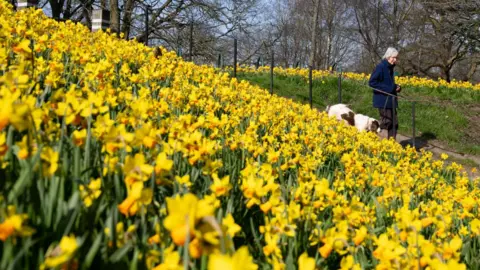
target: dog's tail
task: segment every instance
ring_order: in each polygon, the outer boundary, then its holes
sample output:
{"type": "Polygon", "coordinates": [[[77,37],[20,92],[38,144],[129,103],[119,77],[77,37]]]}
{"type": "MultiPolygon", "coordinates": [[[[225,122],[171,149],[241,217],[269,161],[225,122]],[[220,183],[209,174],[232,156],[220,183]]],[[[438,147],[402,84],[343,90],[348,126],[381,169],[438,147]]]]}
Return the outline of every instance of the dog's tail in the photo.
{"type": "Polygon", "coordinates": [[[329,105],[328,104],[325,111],[328,113],[331,106],[329,105]]]}

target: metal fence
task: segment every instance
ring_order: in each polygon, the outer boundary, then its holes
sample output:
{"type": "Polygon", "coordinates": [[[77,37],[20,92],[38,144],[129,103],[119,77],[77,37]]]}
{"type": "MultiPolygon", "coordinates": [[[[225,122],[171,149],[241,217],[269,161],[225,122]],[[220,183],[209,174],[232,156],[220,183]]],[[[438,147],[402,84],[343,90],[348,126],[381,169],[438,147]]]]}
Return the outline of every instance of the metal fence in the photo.
{"type": "MultiPolygon", "coordinates": [[[[409,99],[400,95],[394,95],[390,93],[383,91],[379,89],[369,88],[373,91],[386,95],[391,97],[394,105],[397,99],[402,101],[411,103],[411,112],[412,134],[412,138],[411,145],[417,149],[415,138],[416,138],[416,113],[415,115],[416,105],[417,101],[409,99]]],[[[312,109],[313,107],[313,67],[309,65],[308,79],[309,99],[309,104],[312,109]]],[[[338,78],[337,76],[338,99],[338,103],[342,103],[342,87],[343,73],[340,65],[337,70],[338,78]]],[[[274,58],[274,50],[275,49],[271,48],[271,52],[270,75],[270,94],[273,94],[274,76],[274,69],[275,65],[274,58]]],[[[234,43],[233,62],[233,77],[237,78],[237,54],[238,44],[237,39],[234,39],[234,43]]],[[[393,131],[396,135],[396,116],[397,112],[394,108],[392,111],[393,116],[392,117],[393,131]]],[[[223,68],[223,63],[219,61],[216,66],[222,66],[223,68]]],[[[256,67],[258,68],[260,61],[257,61],[256,67]]],[[[220,53],[218,59],[223,59],[220,53]]]]}

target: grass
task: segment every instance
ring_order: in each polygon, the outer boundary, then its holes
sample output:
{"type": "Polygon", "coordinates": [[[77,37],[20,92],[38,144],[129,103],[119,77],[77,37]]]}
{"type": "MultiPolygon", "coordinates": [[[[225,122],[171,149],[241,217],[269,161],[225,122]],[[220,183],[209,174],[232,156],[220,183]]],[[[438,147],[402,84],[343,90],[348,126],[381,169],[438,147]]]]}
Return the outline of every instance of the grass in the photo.
{"type": "MultiPolygon", "coordinates": [[[[469,90],[447,88],[443,87],[434,88],[424,87],[404,87],[401,94],[412,100],[416,100],[415,115],[416,137],[422,140],[427,141],[434,139],[455,151],[467,154],[480,155],[480,144],[478,138],[479,130],[472,127],[471,122],[479,119],[467,107],[480,106],[480,93],[469,90]]],[[[350,105],[355,112],[369,115],[378,119],[378,111],[372,107],[372,91],[366,86],[366,82],[355,81],[344,79],[342,83],[342,102],[350,105]]],[[[308,81],[304,78],[293,76],[275,76],[273,88],[274,94],[294,99],[305,104],[309,103],[308,81]]],[[[313,84],[312,99],[313,107],[323,110],[329,105],[338,103],[338,79],[333,77],[327,77],[322,80],[314,80],[313,84]]],[[[413,133],[412,124],[412,102],[400,100],[398,112],[399,122],[399,134],[411,137],[413,133]]],[[[270,89],[270,74],[238,73],[237,78],[241,80],[246,80],[263,88],[270,89]]]]}
{"type": "Polygon", "coordinates": [[[467,166],[471,168],[473,168],[478,166],[476,162],[473,160],[468,158],[462,159],[454,157],[449,157],[449,162],[454,162],[467,166]]]}

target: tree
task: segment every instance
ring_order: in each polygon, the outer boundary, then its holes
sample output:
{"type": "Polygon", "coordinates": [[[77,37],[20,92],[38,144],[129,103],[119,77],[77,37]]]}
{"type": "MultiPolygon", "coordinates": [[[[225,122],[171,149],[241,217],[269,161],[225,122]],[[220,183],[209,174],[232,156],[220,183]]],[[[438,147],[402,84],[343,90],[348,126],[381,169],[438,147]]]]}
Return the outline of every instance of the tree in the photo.
{"type": "Polygon", "coordinates": [[[368,60],[370,61],[370,65],[373,66],[381,56],[381,44],[384,44],[385,38],[383,34],[381,4],[381,0],[369,0],[367,1],[356,0],[352,1],[354,13],[354,17],[357,24],[357,30],[360,37],[359,43],[361,44],[368,54],[368,60]]]}
{"type": "Polygon", "coordinates": [[[415,11],[415,13],[410,22],[411,29],[417,29],[417,38],[405,47],[406,55],[404,66],[405,70],[416,71],[417,75],[428,76],[434,78],[441,77],[449,82],[452,78],[452,72],[457,64],[462,62],[466,64],[463,60],[468,56],[470,59],[469,63],[470,69],[464,73],[464,79],[472,78],[476,70],[478,63],[478,52],[479,38],[478,28],[480,23],[476,11],[480,5],[474,1],[470,2],[464,1],[421,1],[415,11]]]}
{"type": "Polygon", "coordinates": [[[353,48],[349,44],[348,38],[351,34],[348,30],[349,18],[352,14],[348,8],[344,1],[326,0],[323,3],[320,15],[322,19],[320,26],[322,30],[322,34],[319,38],[319,42],[324,49],[323,54],[319,54],[320,58],[318,61],[324,69],[338,65],[344,58],[344,56],[353,48]]]}
{"type": "Polygon", "coordinates": [[[87,0],[40,0],[40,6],[45,6],[46,13],[60,20],[70,19],[91,26],[91,11],[95,8],[108,8],[111,13],[110,23],[112,31],[122,33],[126,39],[134,38],[143,43],[148,36],[151,45],[162,45],[171,50],[182,51],[198,63],[214,63],[221,52],[228,63],[233,54],[233,37],[238,40],[238,59],[240,64],[252,64],[262,57],[266,62],[274,49],[276,63],[286,67],[297,66],[313,66],[324,69],[339,65],[361,72],[370,72],[372,67],[378,62],[387,47],[392,46],[400,50],[398,69],[401,73],[435,78],[471,80],[480,76],[478,69],[480,65],[480,0],[339,0],[323,0],[316,10],[318,0],[87,0]],[[145,15],[148,7],[148,28],[145,15]],[[318,18],[315,20],[305,20],[305,18],[318,18]]]}
{"type": "Polygon", "coordinates": [[[311,34],[311,44],[309,60],[309,67],[312,68],[314,67],[314,62],[316,49],[317,33],[318,22],[320,10],[320,0],[314,0],[314,9],[312,19],[312,26],[313,28],[311,34]]]}
{"type": "MultiPolygon", "coordinates": [[[[295,1],[287,0],[277,1],[276,23],[278,28],[282,34],[279,40],[279,48],[278,52],[282,65],[287,66],[304,66],[309,64],[308,61],[312,42],[311,37],[314,26],[311,20],[306,20],[303,18],[313,18],[314,12],[315,1],[311,0],[299,0],[295,1]]],[[[348,19],[349,13],[347,5],[343,1],[324,0],[321,4],[319,10],[315,33],[315,42],[314,65],[318,68],[327,68],[343,61],[346,54],[352,49],[351,42],[348,41],[348,26],[350,22],[348,19]]]]}

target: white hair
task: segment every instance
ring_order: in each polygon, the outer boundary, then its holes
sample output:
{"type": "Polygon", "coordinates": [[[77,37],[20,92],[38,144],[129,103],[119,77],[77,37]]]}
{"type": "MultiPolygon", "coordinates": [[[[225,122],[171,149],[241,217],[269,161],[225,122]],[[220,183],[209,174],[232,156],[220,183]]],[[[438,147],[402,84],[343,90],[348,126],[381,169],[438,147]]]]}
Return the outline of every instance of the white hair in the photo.
{"type": "Polygon", "coordinates": [[[398,51],[394,48],[393,47],[389,47],[385,53],[383,57],[383,59],[387,59],[391,57],[397,56],[398,55],[398,51]]]}

